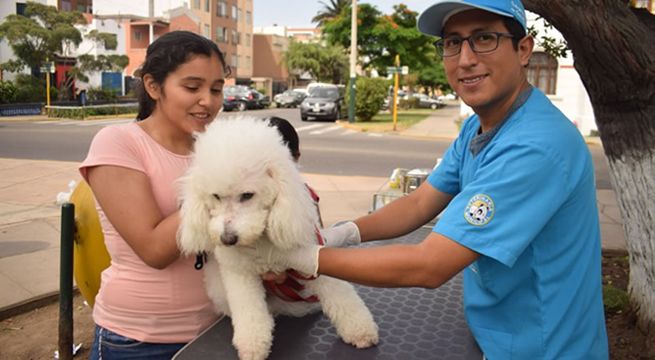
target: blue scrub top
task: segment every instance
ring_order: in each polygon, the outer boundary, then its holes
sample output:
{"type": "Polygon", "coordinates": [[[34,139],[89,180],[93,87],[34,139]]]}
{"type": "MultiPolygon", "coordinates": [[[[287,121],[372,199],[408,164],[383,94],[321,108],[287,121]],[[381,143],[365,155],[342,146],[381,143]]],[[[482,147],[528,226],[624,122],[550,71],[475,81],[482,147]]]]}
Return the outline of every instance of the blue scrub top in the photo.
{"type": "Polygon", "coordinates": [[[609,358],[602,299],[601,272],[601,245],[593,166],[588,148],[576,127],[538,89],[533,89],[526,102],[506,119],[495,135],[475,156],[468,147],[480,128],[477,114],[467,119],[459,136],[449,148],[440,164],[427,180],[436,190],[455,195],[433,230],[480,254],[478,259],[464,270],[464,309],[471,330],[487,359],[605,359],[609,358]]]}

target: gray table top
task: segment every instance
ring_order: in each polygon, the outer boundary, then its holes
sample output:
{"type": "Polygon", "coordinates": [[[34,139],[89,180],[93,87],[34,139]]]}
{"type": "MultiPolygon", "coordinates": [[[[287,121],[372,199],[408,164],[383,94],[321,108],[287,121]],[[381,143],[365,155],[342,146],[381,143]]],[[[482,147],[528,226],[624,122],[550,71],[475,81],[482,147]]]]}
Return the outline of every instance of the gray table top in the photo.
{"type": "MultiPolygon", "coordinates": [[[[356,286],[358,292],[370,309],[379,327],[380,341],[377,346],[367,349],[357,349],[341,341],[329,320],[320,313],[298,318],[283,316],[277,317],[270,360],[309,359],[351,359],[364,360],[401,359],[405,360],[418,359],[481,360],[482,355],[465,322],[462,306],[462,282],[460,274],[438,289],[404,288],[387,289],[356,286]]],[[[231,343],[232,331],[230,319],[226,317],[219,321],[190,343],[176,355],[175,360],[238,359],[236,352],[231,343]]],[[[415,243],[424,239],[431,229],[423,227],[405,236],[390,241],[397,243],[415,243]]],[[[375,246],[375,244],[367,244],[363,246],[375,246]]]]}

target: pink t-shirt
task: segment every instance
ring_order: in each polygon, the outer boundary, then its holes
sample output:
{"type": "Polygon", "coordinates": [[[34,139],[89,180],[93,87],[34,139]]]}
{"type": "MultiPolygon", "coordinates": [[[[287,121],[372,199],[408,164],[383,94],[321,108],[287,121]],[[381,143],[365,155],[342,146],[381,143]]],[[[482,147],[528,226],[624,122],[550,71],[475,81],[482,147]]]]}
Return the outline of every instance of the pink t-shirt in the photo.
{"type": "MultiPolygon", "coordinates": [[[[93,312],[94,321],[99,325],[124,336],[147,342],[162,343],[187,343],[218,318],[204,288],[203,272],[194,269],[195,257],[181,257],[165,269],[159,270],[146,265],[114,228],[101,208],[96,205],[103,231],[105,243],[111,258],[111,265],[102,273],[100,290],[96,297],[93,312]]],[[[184,174],[190,164],[191,156],[177,155],[164,148],[153,139],[135,122],[103,128],[93,139],[88,155],[80,167],[81,174],[87,180],[87,168],[100,165],[112,165],[125,167],[145,173],[150,180],[154,197],[163,215],[167,216],[178,209],[178,178],[184,174]]]]}

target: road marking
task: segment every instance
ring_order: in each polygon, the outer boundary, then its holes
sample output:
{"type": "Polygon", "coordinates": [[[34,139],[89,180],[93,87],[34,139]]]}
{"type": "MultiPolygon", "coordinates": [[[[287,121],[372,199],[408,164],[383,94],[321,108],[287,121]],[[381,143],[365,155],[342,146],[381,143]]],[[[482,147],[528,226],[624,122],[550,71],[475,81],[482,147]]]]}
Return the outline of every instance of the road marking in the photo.
{"type": "Polygon", "coordinates": [[[329,132],[337,130],[342,129],[342,127],[338,125],[336,125],[320,130],[316,130],[309,133],[312,135],[323,134],[329,132]]]}
{"type": "Polygon", "coordinates": [[[117,120],[97,121],[92,121],[90,122],[88,121],[80,123],[79,122],[79,126],[88,126],[101,125],[122,124],[129,123],[134,121],[134,119],[120,119],[122,120],[117,120]]]}
{"type": "Polygon", "coordinates": [[[309,125],[297,128],[296,127],[296,132],[301,132],[303,131],[317,128],[325,126],[322,124],[315,124],[313,125],[309,125]]]}
{"type": "Polygon", "coordinates": [[[368,133],[368,136],[373,137],[382,137],[385,136],[381,133],[368,133]]]}

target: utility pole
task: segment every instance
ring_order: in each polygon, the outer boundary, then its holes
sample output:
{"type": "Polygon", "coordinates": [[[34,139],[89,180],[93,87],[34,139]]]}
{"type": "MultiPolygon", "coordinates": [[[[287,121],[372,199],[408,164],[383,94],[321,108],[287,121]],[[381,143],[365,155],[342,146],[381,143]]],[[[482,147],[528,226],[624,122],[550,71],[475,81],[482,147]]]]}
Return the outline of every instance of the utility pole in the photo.
{"type": "Polygon", "coordinates": [[[357,45],[357,0],[352,0],[351,23],[351,38],[350,61],[350,82],[349,86],[350,96],[348,117],[349,123],[355,122],[355,103],[356,91],[355,87],[356,77],[357,45]]]}
{"type": "Polygon", "coordinates": [[[393,113],[392,117],[393,119],[393,131],[397,131],[397,107],[398,97],[399,79],[399,75],[400,59],[398,53],[395,58],[395,62],[394,81],[393,106],[393,113]]]}

